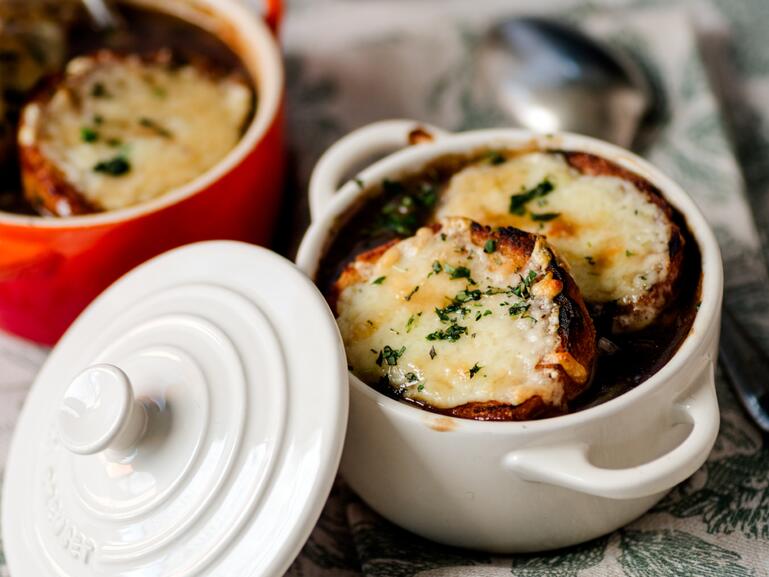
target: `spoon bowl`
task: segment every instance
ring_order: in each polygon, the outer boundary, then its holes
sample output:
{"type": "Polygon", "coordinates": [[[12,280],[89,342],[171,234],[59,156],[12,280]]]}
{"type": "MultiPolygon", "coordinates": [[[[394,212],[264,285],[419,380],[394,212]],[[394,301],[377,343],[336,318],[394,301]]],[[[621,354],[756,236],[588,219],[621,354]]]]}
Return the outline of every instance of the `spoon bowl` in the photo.
{"type": "Polygon", "coordinates": [[[491,28],[482,42],[480,57],[480,73],[499,107],[514,124],[538,132],[570,131],[589,135],[629,148],[639,131],[644,116],[652,107],[653,96],[645,76],[631,60],[592,39],[573,27],[551,20],[535,17],[521,17],[504,21],[491,28]]]}

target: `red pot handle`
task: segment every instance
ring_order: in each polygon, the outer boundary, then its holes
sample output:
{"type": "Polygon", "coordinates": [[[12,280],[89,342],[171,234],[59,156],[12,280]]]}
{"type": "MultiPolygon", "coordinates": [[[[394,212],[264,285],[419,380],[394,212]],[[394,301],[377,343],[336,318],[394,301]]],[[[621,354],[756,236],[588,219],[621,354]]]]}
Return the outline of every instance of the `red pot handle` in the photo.
{"type": "Polygon", "coordinates": [[[283,0],[263,0],[263,18],[277,38],[283,15],[283,0]]]}

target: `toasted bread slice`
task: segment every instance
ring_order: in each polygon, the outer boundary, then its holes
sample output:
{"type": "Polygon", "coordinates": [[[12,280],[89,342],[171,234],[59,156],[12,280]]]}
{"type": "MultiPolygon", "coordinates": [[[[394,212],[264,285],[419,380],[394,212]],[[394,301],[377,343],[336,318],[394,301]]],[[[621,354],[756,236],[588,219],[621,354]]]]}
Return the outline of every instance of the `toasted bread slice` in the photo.
{"type": "Polygon", "coordinates": [[[243,79],[232,77],[218,78],[208,70],[196,65],[175,66],[168,55],[159,54],[149,59],[103,51],[90,56],[76,58],[70,62],[64,75],[24,107],[18,136],[24,186],[29,201],[43,213],[61,216],[124,208],[158,197],[196,178],[220,161],[238,142],[253,107],[253,92],[243,79]]]}
{"type": "Polygon", "coordinates": [[[414,237],[388,243],[358,256],[342,272],[330,295],[353,371],[363,381],[431,409],[455,416],[486,420],[515,420],[535,418],[566,411],[569,403],[589,385],[595,363],[595,330],[575,283],[558,262],[543,237],[511,228],[493,230],[463,218],[450,218],[419,230],[414,237]]]}
{"type": "Polygon", "coordinates": [[[586,300],[596,312],[608,313],[614,333],[638,330],[651,324],[670,300],[675,290],[682,265],[684,238],[674,221],[671,208],[658,191],[644,179],[606,160],[590,154],[565,152],[531,152],[497,157],[494,163],[485,161],[470,166],[455,174],[447,185],[435,217],[465,216],[491,226],[511,226],[545,235],[559,256],[564,260],[586,300]]]}

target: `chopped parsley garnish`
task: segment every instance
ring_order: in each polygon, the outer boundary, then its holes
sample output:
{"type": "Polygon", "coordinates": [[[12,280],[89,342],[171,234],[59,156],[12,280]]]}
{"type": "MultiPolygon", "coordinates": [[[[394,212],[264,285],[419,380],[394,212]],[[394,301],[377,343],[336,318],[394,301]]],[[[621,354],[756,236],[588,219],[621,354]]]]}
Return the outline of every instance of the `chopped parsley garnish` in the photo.
{"type": "Polygon", "coordinates": [[[412,191],[403,183],[386,179],[382,184],[384,195],[394,197],[383,206],[377,219],[375,229],[388,231],[400,236],[411,236],[420,227],[420,215],[427,209],[432,207],[437,202],[437,190],[435,186],[429,183],[421,183],[418,189],[412,191]]]}
{"type": "Polygon", "coordinates": [[[433,206],[437,200],[437,189],[435,185],[428,183],[422,183],[419,194],[416,199],[424,206],[429,207],[433,206]]]}
{"type": "Polygon", "coordinates": [[[492,239],[489,239],[485,242],[484,247],[484,252],[490,254],[495,252],[497,244],[496,240],[492,239]]]}
{"type": "Polygon", "coordinates": [[[82,140],[87,143],[91,143],[95,142],[99,139],[99,135],[97,131],[92,128],[88,127],[82,127],[80,132],[82,140]]]}
{"type": "Polygon", "coordinates": [[[111,95],[102,82],[96,82],[92,87],[91,92],[91,96],[98,98],[109,98],[111,95]]]}
{"type": "Polygon", "coordinates": [[[633,251],[627,250],[625,252],[626,257],[630,257],[634,255],[633,251]]]}
{"type": "Polygon", "coordinates": [[[447,328],[448,329],[436,331],[427,335],[426,339],[430,341],[441,340],[446,340],[452,342],[459,340],[463,334],[467,334],[467,327],[454,323],[447,328]]]}
{"type": "Polygon", "coordinates": [[[356,183],[356,184],[360,190],[364,189],[365,186],[363,181],[361,178],[357,177],[352,180],[356,183]]]}
{"type": "Polygon", "coordinates": [[[402,356],[406,349],[405,346],[400,348],[399,350],[396,350],[387,345],[379,352],[376,362],[377,365],[381,367],[384,361],[389,366],[393,366],[397,365],[398,359],[402,356]]]}
{"type": "Polygon", "coordinates": [[[534,187],[521,193],[517,194],[511,196],[509,211],[511,214],[524,215],[526,211],[525,208],[527,203],[538,198],[545,196],[554,190],[554,185],[547,179],[545,179],[534,187]]]}
{"type": "Polygon", "coordinates": [[[111,159],[97,163],[93,168],[93,172],[102,173],[112,176],[120,176],[129,172],[131,168],[129,161],[122,155],[119,155],[111,159]]]}
{"type": "Polygon", "coordinates": [[[160,136],[167,138],[172,138],[173,134],[168,130],[155,121],[151,119],[146,117],[142,117],[138,121],[140,125],[153,131],[160,136]]]}
{"type": "Polygon", "coordinates": [[[506,157],[502,153],[498,151],[488,151],[486,154],[486,159],[490,164],[494,165],[498,165],[503,163],[506,161],[506,157]]]}
{"type": "Polygon", "coordinates": [[[456,319],[451,318],[449,315],[457,313],[464,317],[469,312],[467,308],[463,306],[461,302],[455,300],[444,308],[435,308],[436,314],[442,322],[452,322],[456,319]]]}
{"type": "Polygon", "coordinates": [[[508,311],[511,316],[519,316],[528,311],[530,307],[530,303],[525,303],[517,303],[509,307],[508,311]]]}
{"type": "Polygon", "coordinates": [[[418,382],[419,379],[417,375],[413,372],[409,372],[407,373],[406,373],[405,377],[408,383],[414,383],[418,382]]]}
{"type": "Polygon", "coordinates": [[[421,317],[422,313],[423,312],[419,312],[418,314],[410,316],[406,324],[406,332],[409,333],[416,325],[418,321],[419,317],[421,317]]]}
{"type": "Polygon", "coordinates": [[[423,383],[420,383],[417,387],[418,392],[422,392],[424,390],[425,386],[423,383]]]}
{"type": "Polygon", "coordinates": [[[594,258],[593,257],[588,255],[589,256],[585,256],[584,258],[589,265],[594,266],[596,265],[596,262],[594,258]]]}
{"type": "Polygon", "coordinates": [[[492,314],[492,311],[487,309],[488,310],[486,310],[482,312],[478,311],[475,317],[475,320],[478,321],[483,317],[487,316],[492,314]]]}
{"type": "Polygon", "coordinates": [[[536,277],[537,273],[533,270],[528,273],[528,275],[523,278],[519,285],[511,289],[511,293],[521,298],[528,298],[530,295],[530,289],[531,285],[536,277]]]}
{"type": "Polygon", "coordinates": [[[432,346],[429,352],[429,355],[432,361],[437,355],[437,353],[434,346],[432,346]]]}
{"type": "Polygon", "coordinates": [[[93,123],[97,125],[102,125],[104,121],[103,115],[97,114],[93,116],[93,123]]]}
{"type": "Polygon", "coordinates": [[[530,213],[530,217],[533,221],[537,221],[546,222],[554,219],[559,217],[561,213],[555,212],[551,212],[547,213],[530,213]]]}
{"type": "Polygon", "coordinates": [[[476,301],[480,300],[481,296],[481,292],[479,289],[471,290],[466,289],[461,291],[456,295],[455,300],[456,302],[465,303],[471,301],[476,301]]]}
{"type": "Polygon", "coordinates": [[[476,362],[473,367],[469,368],[469,373],[470,379],[474,378],[474,376],[481,370],[479,369],[484,368],[476,362]]]}
{"type": "Polygon", "coordinates": [[[386,278],[386,276],[381,276],[372,281],[372,284],[377,285],[379,285],[383,283],[386,278]]]}
{"type": "Polygon", "coordinates": [[[416,285],[412,290],[405,298],[406,301],[410,301],[414,294],[419,291],[420,287],[420,285],[416,285]]]}
{"type": "Polygon", "coordinates": [[[436,260],[436,261],[433,262],[432,267],[432,271],[437,274],[441,272],[442,272],[442,266],[440,262],[436,260]]]}
{"type": "Polygon", "coordinates": [[[440,236],[441,240],[445,242],[447,239],[447,235],[445,233],[441,233],[440,236]]]}
{"type": "Polygon", "coordinates": [[[449,264],[443,264],[443,270],[448,273],[451,280],[466,278],[473,284],[475,284],[470,275],[470,271],[467,267],[463,266],[455,267],[449,264]]]}

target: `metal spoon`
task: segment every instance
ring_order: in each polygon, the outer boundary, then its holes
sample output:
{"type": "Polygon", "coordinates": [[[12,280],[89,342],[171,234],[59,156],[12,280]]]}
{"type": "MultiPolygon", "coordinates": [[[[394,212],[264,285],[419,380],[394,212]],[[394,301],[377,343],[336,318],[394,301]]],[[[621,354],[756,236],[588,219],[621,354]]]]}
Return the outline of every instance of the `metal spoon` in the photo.
{"type": "Polygon", "coordinates": [[[653,94],[644,75],[633,62],[572,27],[552,20],[534,17],[522,17],[505,21],[490,29],[481,46],[480,69],[486,85],[492,88],[498,106],[518,125],[540,132],[566,130],[594,136],[630,148],[639,130],[643,117],[653,104],[653,94]]]}
{"type": "Polygon", "coordinates": [[[82,0],[83,4],[91,19],[99,28],[107,30],[114,30],[120,28],[122,24],[122,20],[113,7],[105,0],[82,0]]]}
{"type": "MultiPolygon", "coordinates": [[[[480,54],[480,70],[486,85],[492,89],[498,105],[514,123],[538,132],[571,131],[594,136],[628,148],[637,148],[645,138],[638,138],[648,129],[642,125],[658,104],[645,75],[635,64],[624,56],[568,25],[539,17],[521,17],[504,21],[490,29],[483,41],[480,54]]],[[[726,304],[723,309],[721,360],[736,393],[748,413],[762,430],[769,431],[769,357],[749,334],[739,326],[726,304]]]]}

